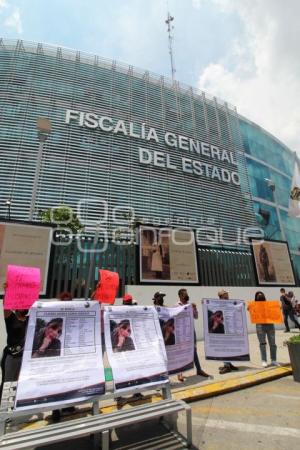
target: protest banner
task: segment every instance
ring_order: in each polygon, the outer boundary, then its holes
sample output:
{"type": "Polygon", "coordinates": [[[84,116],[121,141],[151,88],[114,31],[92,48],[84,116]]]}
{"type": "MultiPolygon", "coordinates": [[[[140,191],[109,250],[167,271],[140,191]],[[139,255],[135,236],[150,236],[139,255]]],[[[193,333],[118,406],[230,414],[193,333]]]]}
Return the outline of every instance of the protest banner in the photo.
{"type": "Polygon", "coordinates": [[[110,365],[112,369],[115,391],[122,392],[129,390],[135,387],[149,387],[166,382],[168,381],[167,368],[167,356],[157,313],[153,306],[146,307],[140,306],[108,306],[104,308],[104,316],[105,338],[107,354],[110,365]]]}
{"type": "Polygon", "coordinates": [[[114,304],[117,295],[119,284],[119,273],[101,269],[100,268],[99,273],[100,282],[99,280],[94,296],[94,299],[97,300],[101,303],[114,304]]]}
{"type": "Polygon", "coordinates": [[[166,350],[168,362],[168,370],[169,374],[179,373],[193,368],[194,362],[194,325],[192,305],[186,305],[171,308],[161,307],[156,308],[158,315],[166,350]]]}
{"type": "Polygon", "coordinates": [[[241,300],[230,300],[208,299],[202,299],[202,306],[203,314],[205,359],[213,360],[246,361],[250,361],[248,335],[245,307],[245,303],[241,300]]]}
{"type": "Polygon", "coordinates": [[[39,298],[41,283],[40,269],[39,268],[8,265],[7,270],[7,279],[6,277],[7,286],[5,291],[4,304],[4,309],[8,310],[29,309],[34,302],[39,298]]]}
{"type": "Polygon", "coordinates": [[[282,315],[280,302],[275,300],[276,301],[251,301],[248,305],[248,311],[249,309],[251,323],[256,324],[279,324],[283,323],[283,319],[282,315]]]}
{"type": "Polygon", "coordinates": [[[100,306],[98,302],[72,301],[59,301],[43,302],[39,301],[34,304],[30,311],[29,320],[21,371],[18,382],[16,398],[16,409],[28,409],[45,404],[52,406],[63,402],[67,404],[76,401],[89,400],[90,397],[103,394],[105,390],[104,372],[102,356],[100,306]]]}

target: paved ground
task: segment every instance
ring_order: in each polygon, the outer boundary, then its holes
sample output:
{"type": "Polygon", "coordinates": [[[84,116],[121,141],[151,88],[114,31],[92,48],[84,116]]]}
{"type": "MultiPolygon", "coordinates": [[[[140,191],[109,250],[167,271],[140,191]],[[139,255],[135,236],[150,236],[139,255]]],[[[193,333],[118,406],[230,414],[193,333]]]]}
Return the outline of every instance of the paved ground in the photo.
{"type": "Polygon", "coordinates": [[[272,382],[229,394],[192,403],[194,444],[196,448],[204,450],[299,450],[300,446],[300,383],[294,382],[291,376],[272,382]]]}
{"type": "MultiPolygon", "coordinates": [[[[239,371],[223,375],[220,375],[218,369],[222,364],[222,362],[214,361],[206,361],[204,351],[204,342],[202,341],[198,342],[198,353],[203,370],[212,375],[215,380],[222,380],[239,376],[243,376],[250,373],[254,373],[255,371],[262,370],[258,340],[256,334],[249,334],[249,344],[251,361],[247,362],[235,363],[234,364],[239,367],[239,371]]],[[[278,362],[285,364],[289,363],[288,348],[284,345],[284,341],[294,334],[299,334],[298,330],[292,329],[290,333],[286,333],[282,330],[276,330],[277,358],[278,362]]],[[[178,382],[176,377],[171,378],[174,390],[183,388],[201,383],[201,385],[211,382],[211,379],[207,380],[201,377],[195,376],[195,369],[185,374],[187,377],[185,382],[183,383],[178,382]]]]}
{"type": "MultiPolygon", "coordinates": [[[[299,408],[300,396],[300,383],[294,382],[291,376],[272,382],[236,392],[192,403],[193,417],[193,449],[214,450],[299,450],[300,444],[299,408]]],[[[111,449],[116,450],[180,450],[185,447],[156,421],[142,425],[132,426],[112,434],[112,441],[111,449]]],[[[90,438],[74,441],[40,448],[39,450],[87,450],[93,447],[90,438]]],[[[178,430],[184,433],[185,419],[180,415],[178,419],[178,430]]]]}

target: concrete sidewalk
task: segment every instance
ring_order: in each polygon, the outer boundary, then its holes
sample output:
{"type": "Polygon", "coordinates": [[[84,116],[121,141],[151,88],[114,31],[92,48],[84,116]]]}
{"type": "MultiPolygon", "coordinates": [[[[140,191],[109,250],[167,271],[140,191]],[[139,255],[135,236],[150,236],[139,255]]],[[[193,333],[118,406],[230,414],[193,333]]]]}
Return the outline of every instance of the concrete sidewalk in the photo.
{"type": "MultiPolygon", "coordinates": [[[[204,345],[204,341],[199,341],[197,344],[197,348],[201,366],[203,370],[212,376],[214,381],[221,381],[227,379],[236,378],[262,371],[263,370],[269,370],[262,368],[258,339],[256,333],[249,334],[250,361],[242,362],[234,362],[234,365],[240,369],[223,375],[219,375],[219,367],[223,365],[222,361],[217,361],[205,360],[204,345]]],[[[290,363],[288,349],[284,344],[287,339],[292,336],[299,333],[299,331],[293,328],[290,333],[286,333],[282,330],[276,330],[277,360],[280,364],[285,365],[290,363]]],[[[212,382],[212,378],[208,379],[195,375],[195,369],[184,373],[186,378],[185,382],[178,382],[177,376],[171,377],[172,391],[192,386],[205,385],[212,382]]],[[[270,356],[269,347],[267,344],[267,352],[270,364],[270,356]]]]}

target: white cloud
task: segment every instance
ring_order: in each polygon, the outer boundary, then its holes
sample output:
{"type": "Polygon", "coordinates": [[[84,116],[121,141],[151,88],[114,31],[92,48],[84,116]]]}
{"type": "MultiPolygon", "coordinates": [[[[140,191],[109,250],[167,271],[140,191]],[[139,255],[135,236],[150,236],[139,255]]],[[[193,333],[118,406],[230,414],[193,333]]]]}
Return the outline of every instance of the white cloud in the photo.
{"type": "Polygon", "coordinates": [[[8,27],[15,29],[18,34],[22,34],[23,29],[22,28],[22,23],[20,9],[17,7],[15,7],[11,15],[8,16],[4,22],[4,24],[7,28],[8,27]]]}
{"type": "Polygon", "coordinates": [[[203,0],[192,0],[192,4],[195,9],[200,9],[202,4],[203,0]]]}
{"type": "Polygon", "coordinates": [[[236,41],[223,59],[209,65],[203,70],[199,78],[199,88],[207,91],[237,106],[238,112],[257,123],[280,139],[293,150],[300,151],[300,63],[299,52],[300,30],[299,24],[300,4],[299,0],[290,0],[286,3],[281,0],[213,0],[227,13],[238,13],[244,26],[244,35],[241,41],[236,41]]]}
{"type": "Polygon", "coordinates": [[[0,10],[3,8],[7,7],[7,3],[6,0],[0,0],[0,10]]]}

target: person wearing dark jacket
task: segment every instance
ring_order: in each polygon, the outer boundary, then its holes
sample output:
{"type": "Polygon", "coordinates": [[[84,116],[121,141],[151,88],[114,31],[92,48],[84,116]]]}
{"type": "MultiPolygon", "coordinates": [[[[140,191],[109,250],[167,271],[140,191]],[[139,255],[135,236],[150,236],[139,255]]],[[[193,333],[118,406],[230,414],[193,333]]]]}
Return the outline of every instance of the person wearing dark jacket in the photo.
{"type": "Polygon", "coordinates": [[[289,317],[292,322],[294,322],[296,328],[300,329],[300,326],[296,319],[294,315],[293,309],[292,300],[286,293],[284,288],[281,288],[280,291],[281,295],[280,298],[284,320],[285,328],[285,332],[290,332],[289,321],[288,323],[288,319],[289,317]]]}
{"type": "Polygon", "coordinates": [[[4,382],[8,382],[17,381],[18,379],[21,367],[23,352],[28,321],[28,310],[4,310],[4,317],[7,334],[7,344],[3,351],[1,362],[2,380],[0,390],[0,397],[1,399],[4,382]]]}

